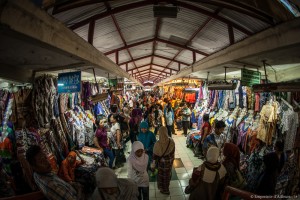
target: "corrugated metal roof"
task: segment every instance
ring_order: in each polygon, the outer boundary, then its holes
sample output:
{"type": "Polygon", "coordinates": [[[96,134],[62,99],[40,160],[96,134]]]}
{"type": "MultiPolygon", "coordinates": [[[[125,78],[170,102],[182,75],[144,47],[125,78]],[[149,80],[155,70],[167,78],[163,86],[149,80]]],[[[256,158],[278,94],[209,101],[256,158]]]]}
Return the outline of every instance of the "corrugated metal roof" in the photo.
{"type": "Polygon", "coordinates": [[[152,65],[152,69],[155,69],[160,71],[164,70],[164,68],[154,65],[152,65]]]}
{"type": "Polygon", "coordinates": [[[147,70],[145,69],[150,69],[150,65],[137,69],[140,71],[147,70]]]}
{"type": "Polygon", "coordinates": [[[202,25],[207,18],[205,15],[191,11],[185,8],[182,8],[178,13],[177,18],[165,18],[162,20],[162,24],[160,33],[160,37],[167,40],[173,35],[188,40],[198,28],[198,27],[202,25]]]}
{"type": "Polygon", "coordinates": [[[235,42],[241,41],[242,40],[246,38],[247,36],[247,35],[238,30],[234,28],[233,29],[235,42]]]}
{"type": "Polygon", "coordinates": [[[127,50],[121,50],[123,51],[119,51],[119,63],[122,63],[130,60],[130,57],[127,50]]]}
{"type": "Polygon", "coordinates": [[[88,39],[88,29],[89,25],[85,25],[85,26],[80,27],[77,29],[73,31],[76,33],[85,40],[87,41],[88,39]]]}
{"type": "Polygon", "coordinates": [[[153,15],[152,6],[146,6],[138,8],[119,13],[115,15],[117,22],[119,25],[122,33],[125,39],[128,43],[134,42],[138,40],[145,39],[153,38],[155,31],[155,24],[156,20],[153,17],[153,15]]]}
{"type": "Polygon", "coordinates": [[[181,61],[183,62],[192,64],[193,62],[193,54],[192,52],[187,50],[183,50],[176,58],[176,60],[181,61]]]}
{"type": "Polygon", "coordinates": [[[225,8],[218,14],[221,16],[234,22],[247,29],[255,33],[267,28],[267,27],[271,26],[259,20],[249,16],[232,10],[226,9],[225,8]]]}
{"type": "MultiPolygon", "coordinates": [[[[147,5],[132,9],[128,6],[128,10],[114,14],[116,21],[127,44],[128,45],[154,38],[157,19],[153,17],[153,5],[147,5]]],[[[184,45],[204,23],[210,18],[203,14],[180,6],[177,18],[161,18],[160,28],[158,34],[158,38],[166,40],[172,39],[172,41],[184,45]]],[[[228,25],[216,19],[211,19],[209,23],[201,30],[187,46],[194,49],[210,54],[220,50],[229,46],[229,42],[228,25]]],[[[109,52],[125,46],[110,15],[102,19],[97,20],[95,25],[93,45],[102,52],[109,52]]],[[[55,15],[59,20],[69,25],[80,21],[96,14],[107,12],[104,3],[97,3],[66,11],[55,15]]],[[[233,10],[222,8],[218,15],[254,33],[258,32],[270,26],[269,25],[257,19],[233,10]]],[[[158,41],[155,48],[154,54],[173,59],[180,49],[182,52],[174,59],[187,63],[193,63],[193,55],[191,51],[167,44],[158,41]]],[[[153,54],[152,53],[153,42],[149,42],[128,49],[134,59],[153,54]]],[[[189,1],[183,0],[178,3],[182,2],[205,10],[214,13],[219,7],[198,1],[189,1]]],[[[140,0],[119,0],[117,1],[108,1],[112,10],[116,8],[137,2],[143,2],[140,0]]],[[[178,63],[156,57],[155,56],[152,62],[166,67],[170,62],[169,68],[178,69],[178,63]]],[[[75,30],[78,35],[87,41],[89,25],[86,25],[75,30]]],[[[236,28],[233,28],[235,42],[242,40],[248,36],[236,28]]],[[[119,63],[125,62],[131,59],[126,49],[119,52],[119,63]]],[[[151,57],[135,61],[136,66],[142,66],[147,64],[151,64],[151,57]]],[[[196,62],[206,57],[196,53],[196,62]]],[[[107,56],[115,63],[115,52],[107,56]]],[[[134,65],[132,62],[128,64],[128,69],[133,69],[134,65]]],[[[162,70],[162,68],[153,66],[153,69],[162,70]]],[[[188,66],[181,64],[181,70],[188,66]]],[[[121,69],[127,69],[124,64],[121,69]]],[[[143,71],[144,68],[138,69],[143,71]]],[[[137,70],[132,71],[137,73],[137,70]]]]}
{"type": "Polygon", "coordinates": [[[151,62],[151,57],[147,58],[136,61],[135,62],[137,66],[142,66],[148,64],[152,63],[151,62]]]}
{"type": "Polygon", "coordinates": [[[167,45],[165,43],[157,42],[155,50],[155,54],[158,55],[165,56],[163,57],[171,58],[171,59],[178,53],[178,49],[175,49],[170,46],[167,47],[167,45]]]}
{"type": "Polygon", "coordinates": [[[106,56],[115,63],[116,63],[116,58],[115,54],[111,54],[106,56]]]}
{"type": "Polygon", "coordinates": [[[124,46],[119,34],[116,28],[112,23],[113,23],[112,19],[109,15],[108,17],[103,18],[95,22],[94,37],[93,45],[102,52],[106,52],[111,50],[117,48],[124,46]]]}
{"type": "Polygon", "coordinates": [[[214,19],[213,18],[195,38],[192,43],[192,47],[193,46],[200,50],[209,54],[210,54],[224,48],[225,47],[229,45],[229,42],[228,29],[227,25],[217,20],[214,19]]]}
{"type": "Polygon", "coordinates": [[[203,3],[199,1],[200,2],[194,1],[195,2],[191,1],[183,0],[182,2],[188,3],[189,4],[203,9],[211,12],[213,12],[219,7],[205,3],[203,3]]]}
{"type": "Polygon", "coordinates": [[[128,66],[128,70],[135,68],[136,67],[132,64],[134,63],[129,63],[127,64],[128,66]]]}
{"type": "Polygon", "coordinates": [[[170,68],[177,70],[179,69],[178,66],[179,66],[177,62],[173,62],[169,65],[169,69],[170,68]]]}
{"type": "Polygon", "coordinates": [[[112,9],[113,8],[114,8],[126,5],[137,2],[139,2],[142,0],[112,0],[114,1],[109,1],[109,3],[112,9]]]}
{"type": "Polygon", "coordinates": [[[200,59],[201,60],[207,56],[204,56],[196,53],[196,61],[197,63],[200,59]]]}
{"type": "Polygon", "coordinates": [[[79,7],[80,8],[76,8],[63,12],[59,13],[54,15],[54,17],[58,19],[64,23],[68,26],[72,25],[77,22],[81,21],[88,18],[92,16],[100,13],[106,11],[106,8],[103,3],[95,3],[97,4],[93,4],[79,7]]]}
{"type": "Polygon", "coordinates": [[[152,51],[152,47],[153,43],[151,42],[141,45],[133,47],[129,49],[133,57],[137,58],[149,55],[151,55],[152,51]]]}
{"type": "Polygon", "coordinates": [[[169,64],[170,61],[168,60],[156,57],[154,57],[153,62],[155,64],[157,64],[165,66],[168,64],[169,64]]]}

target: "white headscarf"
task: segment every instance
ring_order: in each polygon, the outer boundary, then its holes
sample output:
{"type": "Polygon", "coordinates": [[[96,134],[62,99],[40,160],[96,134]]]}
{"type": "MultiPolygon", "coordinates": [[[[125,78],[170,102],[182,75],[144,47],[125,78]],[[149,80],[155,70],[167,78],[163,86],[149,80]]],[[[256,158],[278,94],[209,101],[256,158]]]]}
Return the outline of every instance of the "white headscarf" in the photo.
{"type": "MultiPolygon", "coordinates": [[[[206,167],[203,175],[203,181],[209,183],[213,183],[213,182],[215,179],[217,173],[218,172],[220,180],[221,179],[226,176],[226,171],[225,167],[221,164],[219,165],[221,165],[218,171],[214,171],[209,169],[206,167]]],[[[218,163],[219,154],[220,152],[218,148],[214,146],[213,146],[209,148],[206,155],[207,162],[212,164],[217,165],[218,163]]],[[[198,169],[201,168],[200,166],[198,169]]]]}
{"type": "Polygon", "coordinates": [[[96,184],[98,188],[111,188],[118,187],[117,177],[115,173],[112,169],[104,167],[105,168],[99,168],[96,173],[96,184]]]}
{"type": "Polygon", "coordinates": [[[96,173],[96,183],[97,187],[95,189],[91,199],[94,200],[128,200],[126,199],[134,200],[138,200],[138,196],[139,194],[137,185],[131,180],[129,179],[118,179],[116,175],[112,169],[108,168],[104,167],[106,168],[99,168],[97,172],[96,173]],[[112,188],[116,187],[119,189],[119,193],[110,195],[103,192],[102,191],[102,196],[99,192],[99,189],[106,188],[112,188]]]}
{"type": "Polygon", "coordinates": [[[159,135],[159,140],[155,143],[153,151],[153,153],[157,155],[158,156],[167,155],[174,151],[175,147],[175,143],[173,139],[168,136],[168,132],[166,127],[165,126],[161,126],[158,131],[159,135]],[[168,145],[169,143],[169,147],[168,145]]]}
{"type": "Polygon", "coordinates": [[[132,164],[133,168],[140,172],[145,171],[146,168],[147,170],[148,158],[148,154],[147,156],[144,152],[143,155],[141,157],[137,157],[135,154],[136,151],[142,149],[144,150],[144,144],[139,141],[135,141],[132,145],[132,149],[130,154],[128,158],[128,161],[132,164]]]}

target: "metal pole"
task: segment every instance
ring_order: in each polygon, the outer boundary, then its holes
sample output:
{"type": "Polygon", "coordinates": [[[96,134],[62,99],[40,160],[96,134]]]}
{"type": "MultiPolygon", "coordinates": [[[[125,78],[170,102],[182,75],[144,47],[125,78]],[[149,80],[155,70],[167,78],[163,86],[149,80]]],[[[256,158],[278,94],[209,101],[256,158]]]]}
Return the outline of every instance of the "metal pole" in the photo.
{"type": "Polygon", "coordinates": [[[223,67],[225,68],[225,83],[226,81],[226,77],[227,67],[223,67]]]}
{"type": "Polygon", "coordinates": [[[267,85],[268,83],[268,82],[266,70],[266,60],[261,61],[263,62],[265,75],[265,81],[267,85]]]}
{"type": "Polygon", "coordinates": [[[207,72],[207,79],[206,80],[208,85],[208,83],[209,73],[211,72],[207,72]]]}

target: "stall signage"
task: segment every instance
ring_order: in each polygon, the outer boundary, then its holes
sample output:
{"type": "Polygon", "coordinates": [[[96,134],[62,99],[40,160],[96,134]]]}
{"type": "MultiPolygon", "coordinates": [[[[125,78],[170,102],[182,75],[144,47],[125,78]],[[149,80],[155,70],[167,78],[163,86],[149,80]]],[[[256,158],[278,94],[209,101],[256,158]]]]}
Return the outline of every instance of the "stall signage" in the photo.
{"type": "Polygon", "coordinates": [[[260,84],[261,80],[261,73],[257,71],[249,70],[245,69],[241,69],[241,84],[244,86],[250,86],[250,87],[255,84],[260,84]]]}
{"type": "Polygon", "coordinates": [[[108,82],[109,82],[109,86],[112,87],[116,87],[118,82],[118,79],[109,79],[108,82]]]}
{"type": "Polygon", "coordinates": [[[81,90],[81,73],[79,70],[79,72],[61,73],[58,74],[58,93],[67,93],[80,92],[81,90]]]}

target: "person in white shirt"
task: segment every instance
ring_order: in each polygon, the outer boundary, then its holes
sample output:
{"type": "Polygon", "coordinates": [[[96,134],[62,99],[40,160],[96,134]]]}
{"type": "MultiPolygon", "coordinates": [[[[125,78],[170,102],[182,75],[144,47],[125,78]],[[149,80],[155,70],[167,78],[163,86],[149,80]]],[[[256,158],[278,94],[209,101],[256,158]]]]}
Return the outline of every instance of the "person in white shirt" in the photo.
{"type": "Polygon", "coordinates": [[[132,96],[129,101],[130,110],[131,109],[133,108],[133,101],[132,96]]]}
{"type": "Polygon", "coordinates": [[[169,137],[172,137],[173,126],[174,122],[174,113],[172,109],[170,104],[169,103],[165,109],[165,112],[166,126],[168,130],[168,133],[169,137]]]}
{"type": "Polygon", "coordinates": [[[145,152],[143,143],[139,141],[135,141],[132,145],[132,150],[128,158],[128,168],[127,166],[128,174],[128,178],[132,179],[137,185],[138,186],[139,194],[139,200],[149,200],[149,177],[147,171],[148,160],[148,156],[145,152]]]}

